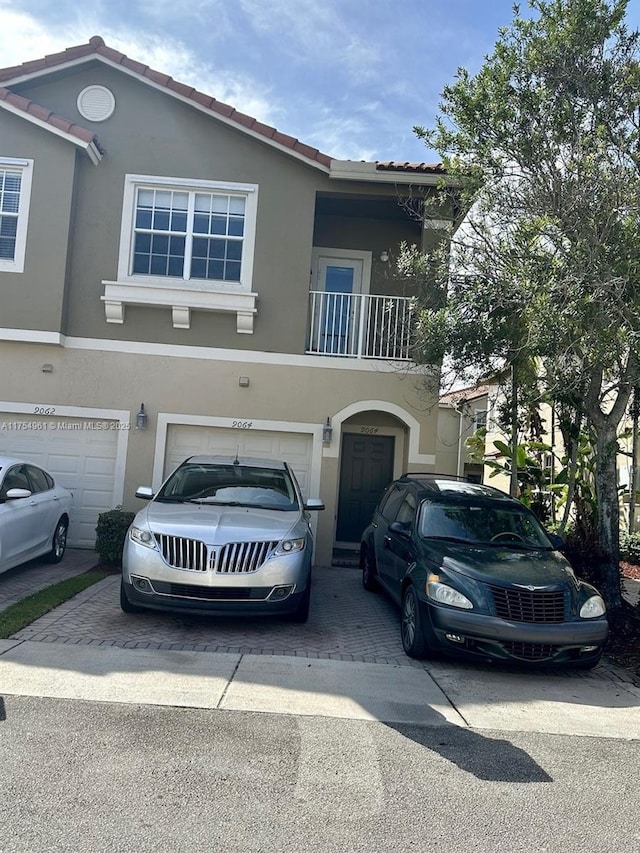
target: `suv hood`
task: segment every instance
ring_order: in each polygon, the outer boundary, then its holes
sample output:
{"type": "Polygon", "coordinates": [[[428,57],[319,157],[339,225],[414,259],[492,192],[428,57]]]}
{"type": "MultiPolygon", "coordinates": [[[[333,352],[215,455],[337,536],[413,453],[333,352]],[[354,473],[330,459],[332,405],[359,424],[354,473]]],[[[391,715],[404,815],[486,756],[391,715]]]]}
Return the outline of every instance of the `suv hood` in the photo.
{"type": "Polygon", "coordinates": [[[574,586],[578,584],[569,562],[557,551],[541,550],[513,550],[488,546],[472,546],[447,543],[446,547],[432,547],[430,542],[429,552],[443,567],[468,576],[480,582],[489,583],[524,584],[538,586],[549,586],[566,585],[568,581],[574,586]],[[438,561],[435,553],[440,551],[440,558],[438,561]]]}
{"type": "MultiPolygon", "coordinates": [[[[278,541],[287,536],[302,518],[299,511],[286,512],[252,507],[241,507],[193,503],[170,504],[152,501],[148,506],[137,514],[133,524],[137,526],[147,526],[152,532],[199,540],[209,545],[217,545],[240,541],[278,541]]],[[[304,527],[297,535],[304,536],[304,527]]]]}

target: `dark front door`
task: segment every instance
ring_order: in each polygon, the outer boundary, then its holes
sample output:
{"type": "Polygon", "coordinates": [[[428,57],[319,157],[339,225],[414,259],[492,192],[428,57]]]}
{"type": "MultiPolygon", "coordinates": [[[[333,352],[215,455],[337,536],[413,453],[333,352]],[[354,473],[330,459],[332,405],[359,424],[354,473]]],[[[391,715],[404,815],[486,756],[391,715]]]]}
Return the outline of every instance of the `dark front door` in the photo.
{"type": "Polygon", "coordinates": [[[359,542],[364,529],[370,522],[376,505],[383,491],[393,478],[394,436],[376,436],[345,433],[343,437],[342,449],[336,538],[338,542],[359,542]]]}

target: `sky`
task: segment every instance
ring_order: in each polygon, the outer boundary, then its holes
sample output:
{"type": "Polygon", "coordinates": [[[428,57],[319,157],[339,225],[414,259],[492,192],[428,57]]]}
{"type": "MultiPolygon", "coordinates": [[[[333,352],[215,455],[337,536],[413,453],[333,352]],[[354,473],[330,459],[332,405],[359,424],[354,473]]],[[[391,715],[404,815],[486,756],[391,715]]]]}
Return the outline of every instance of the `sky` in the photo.
{"type": "MultiPolygon", "coordinates": [[[[453,81],[460,66],[475,74],[495,45],[499,29],[513,21],[512,0],[92,0],[91,4],[69,0],[0,0],[0,67],[8,67],[88,42],[93,35],[101,35],[108,46],[199,90],[337,159],[436,162],[438,157],[414,134],[413,127],[433,125],[443,87],[453,81]]],[[[630,0],[628,24],[640,27],[640,0],[630,0]]]]}

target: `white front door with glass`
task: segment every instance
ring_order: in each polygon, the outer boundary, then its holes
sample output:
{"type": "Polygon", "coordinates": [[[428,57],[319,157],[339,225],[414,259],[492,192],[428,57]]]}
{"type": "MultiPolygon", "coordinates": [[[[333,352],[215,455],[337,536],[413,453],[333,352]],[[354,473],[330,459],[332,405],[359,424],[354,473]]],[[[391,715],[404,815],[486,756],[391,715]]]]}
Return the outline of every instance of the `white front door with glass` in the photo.
{"type": "Polygon", "coordinates": [[[371,255],[367,252],[349,252],[345,250],[314,249],[313,268],[314,287],[311,293],[311,320],[310,351],[327,355],[348,356],[358,355],[361,347],[362,326],[360,318],[363,293],[368,290],[371,264],[371,255]]]}

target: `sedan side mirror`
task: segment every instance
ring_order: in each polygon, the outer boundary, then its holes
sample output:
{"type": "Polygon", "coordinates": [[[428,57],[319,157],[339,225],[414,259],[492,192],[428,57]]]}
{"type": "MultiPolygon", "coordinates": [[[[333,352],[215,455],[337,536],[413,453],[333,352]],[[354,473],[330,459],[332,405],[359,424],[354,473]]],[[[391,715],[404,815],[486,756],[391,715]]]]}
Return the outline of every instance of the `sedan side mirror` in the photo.
{"type": "Polygon", "coordinates": [[[10,488],[6,493],[6,499],[10,500],[27,498],[31,496],[31,491],[27,489],[21,488],[10,488]]]}
{"type": "Polygon", "coordinates": [[[324,510],[325,508],[324,502],[320,499],[308,499],[304,504],[304,509],[310,511],[317,511],[324,510]]]}
{"type": "Polygon", "coordinates": [[[154,497],[154,493],[152,487],[140,486],[136,489],[135,495],[136,497],[145,500],[150,500],[154,497]]]}

